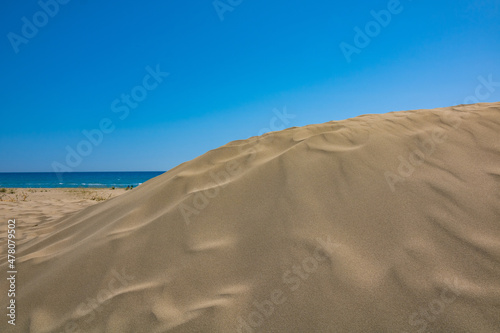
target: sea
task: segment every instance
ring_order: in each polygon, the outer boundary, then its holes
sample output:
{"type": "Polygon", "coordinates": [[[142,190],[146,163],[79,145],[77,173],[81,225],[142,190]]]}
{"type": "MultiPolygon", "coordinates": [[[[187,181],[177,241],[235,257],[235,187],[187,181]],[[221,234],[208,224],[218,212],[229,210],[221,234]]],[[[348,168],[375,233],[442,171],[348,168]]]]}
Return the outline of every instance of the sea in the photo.
{"type": "Polygon", "coordinates": [[[137,187],[148,180],[165,172],[163,171],[155,172],[71,172],[59,174],[51,172],[21,173],[0,173],[0,188],[94,188],[109,188],[113,187],[120,188],[131,186],[137,187]]]}

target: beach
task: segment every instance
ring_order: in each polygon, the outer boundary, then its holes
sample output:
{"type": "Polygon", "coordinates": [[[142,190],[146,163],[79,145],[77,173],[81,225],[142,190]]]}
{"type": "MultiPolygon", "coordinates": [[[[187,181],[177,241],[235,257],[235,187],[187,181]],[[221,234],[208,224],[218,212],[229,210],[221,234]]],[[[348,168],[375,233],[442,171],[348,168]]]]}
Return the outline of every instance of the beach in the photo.
{"type": "Polygon", "coordinates": [[[0,15],[3,34],[0,142],[0,333],[500,333],[500,52],[500,1],[428,1],[396,0],[374,1],[99,1],[39,0],[5,2],[0,15]]]}
{"type": "MultiPolygon", "coordinates": [[[[98,203],[118,196],[126,192],[125,188],[118,188],[114,189],[108,188],[4,188],[0,190],[0,216],[7,219],[16,219],[18,222],[18,232],[17,237],[18,245],[23,245],[26,241],[41,237],[53,231],[57,228],[57,221],[64,217],[69,216],[82,209],[98,203]]],[[[0,243],[5,241],[7,225],[2,222],[0,233],[0,243]]],[[[5,248],[1,248],[0,253],[4,253],[5,248]]]]}
{"type": "MultiPolygon", "coordinates": [[[[1,332],[61,333],[66,332],[240,332],[469,332],[498,333],[500,320],[500,102],[442,108],[370,114],[344,120],[293,128],[229,143],[182,164],[132,190],[81,190],[65,189],[31,190],[18,189],[3,199],[17,197],[17,202],[1,201],[0,206],[5,219],[15,218],[19,238],[15,269],[10,281],[0,279],[0,290],[16,289],[10,320],[17,326],[0,321],[1,332]]],[[[0,270],[8,272],[6,255],[0,255],[0,270]]]]}

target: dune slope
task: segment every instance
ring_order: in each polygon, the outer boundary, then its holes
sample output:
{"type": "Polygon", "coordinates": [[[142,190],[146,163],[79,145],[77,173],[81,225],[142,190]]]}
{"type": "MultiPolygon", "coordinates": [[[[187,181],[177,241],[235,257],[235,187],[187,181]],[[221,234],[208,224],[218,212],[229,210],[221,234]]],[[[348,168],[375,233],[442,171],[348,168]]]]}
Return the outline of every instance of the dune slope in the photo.
{"type": "MultiPolygon", "coordinates": [[[[1,332],[447,332],[500,332],[500,103],[482,104],[362,116],[351,119],[285,130],[228,144],[181,165],[127,193],[60,220],[54,232],[24,244],[18,256],[17,326],[6,325],[5,316],[0,325],[1,332]]],[[[9,289],[4,278],[0,283],[1,291],[9,289]]],[[[1,270],[8,271],[2,258],[1,270]]]]}

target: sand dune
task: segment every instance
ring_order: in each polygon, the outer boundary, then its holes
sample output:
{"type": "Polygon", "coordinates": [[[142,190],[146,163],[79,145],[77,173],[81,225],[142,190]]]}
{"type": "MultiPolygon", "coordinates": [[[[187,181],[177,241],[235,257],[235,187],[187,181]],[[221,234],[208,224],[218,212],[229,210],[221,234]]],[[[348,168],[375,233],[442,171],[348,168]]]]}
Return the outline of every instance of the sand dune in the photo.
{"type": "MultiPolygon", "coordinates": [[[[227,144],[179,166],[129,192],[58,221],[58,228],[19,247],[17,326],[6,325],[5,314],[0,326],[0,332],[449,332],[500,332],[500,103],[492,103],[362,116],[347,120],[284,130],[227,144]]],[[[8,289],[4,278],[0,283],[1,291],[8,289]]],[[[8,271],[2,260],[0,270],[8,271]]]]}

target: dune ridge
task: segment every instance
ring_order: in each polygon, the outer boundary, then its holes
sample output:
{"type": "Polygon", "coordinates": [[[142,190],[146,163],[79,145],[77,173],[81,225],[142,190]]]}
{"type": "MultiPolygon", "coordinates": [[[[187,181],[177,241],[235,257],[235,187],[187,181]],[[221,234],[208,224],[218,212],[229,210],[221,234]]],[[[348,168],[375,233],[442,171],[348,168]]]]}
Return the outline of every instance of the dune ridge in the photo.
{"type": "MultiPolygon", "coordinates": [[[[126,193],[59,220],[51,232],[19,246],[18,314],[15,328],[1,320],[0,331],[11,332],[357,332],[500,332],[500,103],[485,103],[444,108],[377,114],[280,131],[230,143],[183,164],[126,193]]],[[[2,280],[0,290],[7,290],[6,281],[2,280]]],[[[0,268],[7,271],[3,256],[0,268]]]]}

